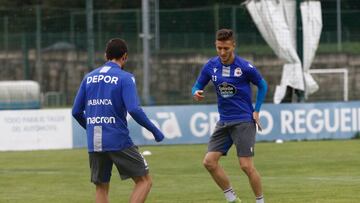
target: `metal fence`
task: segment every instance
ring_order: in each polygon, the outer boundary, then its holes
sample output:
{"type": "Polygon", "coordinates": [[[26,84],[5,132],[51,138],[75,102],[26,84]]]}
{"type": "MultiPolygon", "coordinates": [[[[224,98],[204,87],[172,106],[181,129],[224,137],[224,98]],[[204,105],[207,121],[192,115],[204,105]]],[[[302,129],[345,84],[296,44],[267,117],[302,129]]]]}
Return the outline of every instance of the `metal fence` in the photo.
{"type": "MultiPolygon", "coordinates": [[[[45,101],[46,106],[71,105],[75,93],[83,75],[88,71],[86,54],[87,48],[86,13],[85,9],[67,9],[37,6],[13,9],[0,9],[0,73],[0,80],[41,80],[41,90],[44,95],[61,95],[61,99],[56,96],[56,102],[45,101]]],[[[225,27],[230,28],[236,31],[237,45],[237,52],[255,58],[261,55],[273,55],[272,51],[265,43],[244,7],[240,5],[221,5],[215,4],[214,6],[186,9],[161,9],[157,11],[151,11],[152,52],[151,93],[153,97],[153,104],[175,104],[191,102],[189,90],[200,68],[207,58],[215,54],[214,47],[214,34],[217,29],[225,27]],[[160,29],[160,33],[156,36],[155,29],[157,25],[160,29]],[[159,84],[160,79],[168,84],[159,84]],[[157,13],[159,21],[154,20],[157,13]],[[170,80],[166,77],[176,77],[170,80]],[[176,60],[180,58],[184,61],[176,60]]],[[[104,62],[103,53],[105,44],[108,39],[115,37],[121,37],[129,43],[130,60],[128,66],[130,71],[134,72],[137,78],[140,93],[142,76],[141,67],[142,39],[140,38],[141,30],[141,9],[115,10],[98,10],[94,9],[94,28],[95,60],[97,66],[104,62]]],[[[360,54],[360,25],[357,19],[360,14],[360,10],[345,8],[341,10],[341,37],[339,42],[337,14],[336,7],[323,11],[323,29],[318,54],[337,53],[360,54]]],[[[271,75],[275,79],[279,79],[281,72],[279,71],[271,75]]],[[[330,3],[334,4],[335,1],[324,1],[323,4],[330,3]]],[[[279,81],[269,81],[275,85],[279,81]]],[[[266,100],[271,101],[271,93],[266,100]]],[[[213,96],[208,102],[214,102],[213,96]]],[[[326,93],[324,97],[319,99],[326,100],[326,93]]]]}

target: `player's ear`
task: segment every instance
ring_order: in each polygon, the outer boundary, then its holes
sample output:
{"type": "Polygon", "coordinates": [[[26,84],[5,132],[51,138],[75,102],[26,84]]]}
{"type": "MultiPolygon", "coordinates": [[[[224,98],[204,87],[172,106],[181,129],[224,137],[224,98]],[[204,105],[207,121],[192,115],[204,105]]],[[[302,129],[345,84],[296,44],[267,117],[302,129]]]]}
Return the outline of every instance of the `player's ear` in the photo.
{"type": "Polygon", "coordinates": [[[125,63],[126,62],[128,58],[128,54],[126,53],[125,52],[122,58],[123,62],[125,63]]]}

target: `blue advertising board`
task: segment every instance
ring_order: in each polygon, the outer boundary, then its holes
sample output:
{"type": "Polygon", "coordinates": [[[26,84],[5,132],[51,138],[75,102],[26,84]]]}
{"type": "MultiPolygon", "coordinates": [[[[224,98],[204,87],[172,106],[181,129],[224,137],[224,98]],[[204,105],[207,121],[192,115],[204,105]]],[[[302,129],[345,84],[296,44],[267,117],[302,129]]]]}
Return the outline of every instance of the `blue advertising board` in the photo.
{"type": "MultiPolygon", "coordinates": [[[[263,128],[262,132],[258,132],[257,141],[272,141],[277,139],[288,140],[300,140],[331,139],[348,139],[352,137],[360,131],[360,102],[331,102],[327,103],[276,104],[264,104],[260,114],[260,120],[263,128]]],[[[144,110],[153,123],[162,130],[166,137],[163,142],[159,143],[155,142],[151,133],[139,125],[129,116],[128,119],[128,125],[131,137],[137,145],[170,144],[188,144],[207,143],[210,136],[214,129],[219,117],[216,105],[186,105],[182,106],[166,106],[144,107],[144,110]]],[[[80,126],[74,123],[73,136],[74,147],[86,147],[85,130],[79,130],[80,126]]]]}

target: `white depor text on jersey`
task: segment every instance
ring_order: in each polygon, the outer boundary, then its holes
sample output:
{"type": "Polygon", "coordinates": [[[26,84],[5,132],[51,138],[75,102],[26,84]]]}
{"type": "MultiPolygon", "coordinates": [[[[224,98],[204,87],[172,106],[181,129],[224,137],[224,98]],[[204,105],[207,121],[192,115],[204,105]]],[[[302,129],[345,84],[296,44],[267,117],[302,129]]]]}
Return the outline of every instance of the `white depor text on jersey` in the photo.
{"type": "Polygon", "coordinates": [[[106,83],[115,84],[117,84],[118,78],[118,77],[106,75],[107,76],[101,75],[93,75],[95,76],[91,76],[87,77],[87,84],[92,83],[100,83],[102,81],[106,83]]]}

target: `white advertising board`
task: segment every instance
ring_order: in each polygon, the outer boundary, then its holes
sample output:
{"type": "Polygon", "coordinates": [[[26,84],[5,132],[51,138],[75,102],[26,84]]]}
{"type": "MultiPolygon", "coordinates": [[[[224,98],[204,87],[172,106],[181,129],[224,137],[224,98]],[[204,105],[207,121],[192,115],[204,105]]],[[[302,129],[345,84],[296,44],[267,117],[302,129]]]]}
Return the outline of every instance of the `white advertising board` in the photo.
{"type": "Polygon", "coordinates": [[[57,149],[61,149],[72,148],[72,128],[71,109],[56,109],[52,110],[24,110],[0,111],[0,151],[19,150],[57,149]]]}

